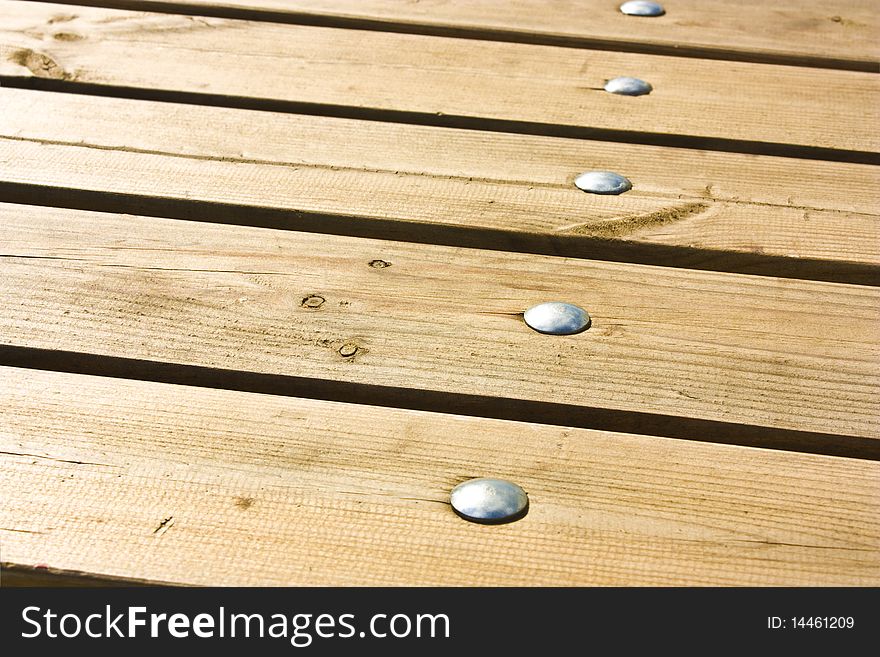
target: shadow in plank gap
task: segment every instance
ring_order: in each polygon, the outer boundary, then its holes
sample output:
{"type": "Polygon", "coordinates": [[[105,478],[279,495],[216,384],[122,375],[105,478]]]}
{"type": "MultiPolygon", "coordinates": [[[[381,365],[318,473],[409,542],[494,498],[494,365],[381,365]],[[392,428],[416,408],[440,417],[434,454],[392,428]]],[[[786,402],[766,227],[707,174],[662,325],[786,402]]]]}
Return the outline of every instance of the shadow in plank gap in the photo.
{"type": "Polygon", "coordinates": [[[4,561],[18,567],[17,575],[77,576],[197,585],[615,585],[864,585],[877,581],[879,519],[874,508],[880,463],[867,461],[536,424],[123,379],[0,367],[0,404],[5,409],[0,458],[0,486],[9,492],[0,508],[4,561]],[[469,496],[452,496],[464,482],[488,478],[515,483],[516,508],[528,500],[527,514],[501,527],[476,526],[455,516],[470,509],[469,496]]]}
{"type": "Polygon", "coordinates": [[[81,7],[59,24],[59,5],[0,1],[0,38],[7,56],[0,60],[0,73],[8,77],[33,78],[72,85],[108,85],[128,93],[133,88],[162,93],[206,94],[214,103],[287,102],[286,110],[325,113],[359,111],[362,118],[512,132],[593,138],[598,136],[634,141],[867,162],[880,147],[875,125],[880,118],[870,101],[875,76],[870,73],[588,50],[417,35],[81,7]],[[601,90],[607,80],[626,73],[636,75],[649,70],[653,93],[637,98],[620,97],[601,90]]]}
{"type": "Polygon", "coordinates": [[[324,234],[533,254],[677,268],[873,286],[880,285],[880,265],[813,258],[798,258],[740,251],[733,251],[610,239],[572,234],[560,235],[513,232],[496,229],[392,220],[378,217],[351,216],[183,199],[176,199],[4,182],[0,182],[0,195],[6,202],[100,212],[134,214],[153,217],[324,234]]]}
{"type": "Polygon", "coordinates": [[[880,460],[880,439],[766,427],[667,415],[563,404],[379,385],[372,385],[163,362],[76,352],[2,345],[0,349],[0,365],[14,367],[137,380],[368,405],[425,411],[636,434],[645,434],[670,438],[873,460],[880,460]]]}
{"type": "Polygon", "coordinates": [[[259,222],[262,207],[279,219],[274,227],[309,226],[309,230],[381,236],[393,235],[397,223],[401,239],[602,259],[642,262],[807,278],[852,282],[850,263],[880,265],[880,215],[877,204],[880,186],[875,167],[857,164],[478,131],[328,117],[5,88],[0,90],[0,178],[21,187],[15,201],[64,205],[126,211],[142,202],[159,215],[178,216],[185,205],[203,220],[226,221],[220,206],[242,208],[230,221],[259,222]],[[614,197],[581,192],[584,171],[617,171],[630,191],[614,197]],[[33,121],[34,115],[52,115],[53,121],[33,121]],[[825,259],[841,263],[827,268],[816,263],[825,259]],[[654,252],[633,244],[660,246],[654,252]]]}
{"type": "Polygon", "coordinates": [[[876,437],[878,288],[872,287],[440,246],[54,208],[7,204],[0,206],[5,230],[0,331],[8,344],[344,382],[638,412],[869,438],[876,437]],[[549,336],[532,330],[522,319],[526,309],[547,301],[561,301],[582,307],[591,317],[590,328],[578,334],[549,336]]]}
{"type": "Polygon", "coordinates": [[[174,583],[145,582],[134,579],[101,576],[96,574],[66,570],[44,566],[31,566],[9,563],[0,563],[0,587],[95,587],[104,588],[108,587],[153,586],[157,585],[174,586],[174,583]]]}
{"type": "Polygon", "coordinates": [[[558,123],[489,118],[440,112],[421,112],[397,109],[288,100],[265,97],[234,96],[167,89],[152,89],[37,77],[17,77],[0,75],[0,86],[14,88],[185,104],[287,113],[480,131],[588,140],[598,140],[686,149],[695,149],[778,157],[880,165],[880,154],[869,151],[766,141],[607,128],[558,123]]]}
{"type": "Polygon", "coordinates": [[[871,56],[870,38],[877,28],[860,15],[853,19],[838,14],[853,15],[852,3],[822,3],[824,11],[799,6],[787,15],[766,11],[767,3],[730,3],[725,0],[703,1],[683,7],[681,2],[661,26],[643,26],[619,20],[613,1],[594,0],[548,10],[543,0],[534,0],[498,10],[497,4],[467,0],[430,5],[430,9],[419,9],[418,4],[389,2],[291,3],[286,0],[263,0],[246,4],[227,0],[57,0],[52,3],[140,11],[150,11],[219,18],[481,40],[695,58],[872,72],[877,72],[878,64],[871,56]],[[805,43],[801,37],[803,23],[810,20],[824,38],[805,43]],[[711,23],[711,31],[692,26],[701,19],[711,23]]]}

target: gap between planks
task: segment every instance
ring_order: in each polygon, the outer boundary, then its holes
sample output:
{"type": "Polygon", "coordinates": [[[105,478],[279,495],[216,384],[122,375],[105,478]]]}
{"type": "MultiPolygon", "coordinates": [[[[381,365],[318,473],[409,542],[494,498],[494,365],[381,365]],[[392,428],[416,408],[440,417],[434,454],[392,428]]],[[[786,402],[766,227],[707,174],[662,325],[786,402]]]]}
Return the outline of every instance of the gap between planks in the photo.
{"type": "Polygon", "coordinates": [[[449,126],[620,140],[877,163],[876,105],[867,101],[876,91],[877,76],[864,73],[586,51],[572,51],[559,48],[203,18],[163,14],[139,14],[81,7],[73,21],[53,23],[63,5],[0,2],[6,26],[0,34],[0,73],[8,85],[18,76],[22,84],[43,83],[57,89],[157,94],[171,100],[257,104],[261,107],[326,113],[353,112],[365,119],[436,123],[449,126]],[[656,90],[649,96],[629,99],[600,91],[605,78],[648,69],[656,90]]]}
{"type": "MultiPolygon", "coordinates": [[[[0,587],[73,587],[77,588],[90,587],[101,588],[161,585],[166,586],[172,586],[176,584],[170,582],[156,581],[147,582],[126,577],[111,577],[103,576],[93,573],[88,573],[49,567],[41,563],[28,565],[23,565],[7,562],[0,562],[0,587]]],[[[0,529],[0,535],[4,530],[0,529]]]]}
{"type": "Polygon", "coordinates": [[[348,105],[282,100],[272,98],[252,97],[88,83],[49,78],[0,75],[0,87],[114,98],[284,113],[352,119],[382,123],[395,123],[451,129],[459,129],[489,133],[503,133],[595,141],[610,141],[626,144],[650,145],[674,149],[701,150],[796,159],[875,165],[880,165],[880,154],[873,152],[772,142],[589,127],[574,125],[486,118],[435,112],[420,112],[348,105]]]}
{"type": "Polygon", "coordinates": [[[876,284],[880,258],[877,202],[880,186],[875,167],[608,143],[485,133],[339,119],[1,89],[0,106],[5,121],[0,130],[0,181],[6,201],[157,215],[446,244],[842,282],[876,284]],[[580,171],[592,169],[623,170],[634,182],[634,190],[617,198],[588,195],[575,188],[572,181],[580,171]],[[48,112],[55,120],[33,122],[34,114],[48,112]],[[835,182],[843,178],[852,183],[845,188],[835,182]]]}
{"type": "Polygon", "coordinates": [[[475,403],[536,413],[532,421],[565,416],[630,422],[647,434],[689,425],[692,439],[699,430],[723,440],[741,431],[740,441],[762,436],[777,440],[803,438],[807,449],[842,450],[876,457],[879,291],[873,288],[520,255],[167,220],[9,205],[2,207],[6,233],[2,327],[7,357],[35,358],[34,350],[44,350],[48,363],[81,353],[114,361],[122,368],[141,362],[189,366],[199,376],[237,371],[305,389],[312,380],[320,390],[330,382],[344,392],[388,391],[392,400],[404,389],[421,403],[475,403]],[[558,298],[589,309],[594,327],[580,336],[542,336],[526,328],[520,315],[527,306],[558,298]],[[342,345],[357,345],[353,358],[340,355],[342,345]],[[324,300],[315,308],[302,303],[312,295],[324,300]],[[392,265],[380,269],[370,266],[376,259],[392,265]]]}
{"type": "Polygon", "coordinates": [[[877,287],[880,280],[877,265],[815,258],[788,257],[661,244],[613,240],[576,235],[561,237],[512,233],[507,231],[461,226],[403,222],[368,216],[350,216],[309,211],[290,210],[125,194],[0,182],[0,195],[6,202],[18,204],[168,218],[212,224],[222,224],[433,245],[645,265],[701,271],[765,276],[877,287]]]}
{"type": "Polygon", "coordinates": [[[184,3],[176,0],[62,0],[61,4],[207,16],[221,18],[391,32],[672,56],[877,72],[876,14],[870,6],[861,7],[851,2],[800,2],[788,8],[771,7],[760,0],[732,5],[725,0],[674,3],[666,17],[649,21],[620,16],[615,4],[601,0],[587,0],[549,7],[541,0],[499,4],[493,0],[432,3],[425,7],[417,3],[352,0],[193,0],[184,3]],[[806,24],[814,38],[803,39],[806,24]]]}
{"type": "Polygon", "coordinates": [[[537,420],[542,424],[638,434],[645,433],[665,438],[880,461],[880,442],[874,439],[857,436],[766,427],[650,413],[541,402],[402,387],[349,383],[339,381],[208,367],[78,352],[0,345],[0,365],[40,370],[183,385],[383,407],[533,423],[537,420]]]}
{"type": "Polygon", "coordinates": [[[880,533],[876,508],[880,463],[629,435],[131,381],[3,368],[0,385],[3,409],[0,527],[5,560],[19,567],[83,572],[101,578],[186,584],[467,585],[869,585],[880,580],[880,533]],[[523,485],[531,499],[529,514],[517,523],[492,527],[463,522],[448,507],[449,490],[464,479],[484,475],[506,477],[523,485]]]}

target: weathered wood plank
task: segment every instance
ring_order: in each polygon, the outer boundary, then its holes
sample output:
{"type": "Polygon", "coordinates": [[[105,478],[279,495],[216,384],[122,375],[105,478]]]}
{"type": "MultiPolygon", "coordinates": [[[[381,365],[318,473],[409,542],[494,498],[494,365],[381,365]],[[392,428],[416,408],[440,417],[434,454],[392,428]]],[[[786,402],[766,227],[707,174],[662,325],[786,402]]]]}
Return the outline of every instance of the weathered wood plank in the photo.
{"type": "Polygon", "coordinates": [[[451,0],[401,3],[390,0],[156,0],[143,2],[122,0],[98,0],[82,4],[188,12],[263,17],[294,22],[337,19],[342,24],[363,25],[377,29],[417,30],[434,29],[452,35],[511,40],[555,42],[570,45],[615,47],[625,51],[635,49],[730,57],[832,66],[861,65],[876,67],[880,52],[876,37],[879,27],[875,5],[868,0],[803,0],[788,4],[769,4],[760,0],[680,0],[665,3],[667,15],[650,20],[631,19],[618,12],[619,2],[604,0],[581,0],[575,1],[517,0],[501,3],[496,0],[451,0]]]}
{"type": "MultiPolygon", "coordinates": [[[[461,130],[11,89],[0,92],[0,180],[35,185],[145,195],[162,198],[222,202],[352,217],[351,232],[380,219],[415,226],[421,223],[485,231],[484,246],[496,246],[499,232],[570,243],[564,253],[603,257],[606,248],[579,238],[593,237],[745,253],[878,264],[880,260],[880,179],[874,166],[461,130]],[[573,187],[573,177],[590,168],[622,171],[634,181],[634,190],[619,197],[590,196],[573,187]]],[[[34,190],[34,198],[44,197],[43,187],[34,190]]]]}
{"type": "Polygon", "coordinates": [[[500,122],[496,127],[519,130],[518,124],[583,127],[631,135],[675,135],[688,138],[733,140],[744,143],[765,142],[849,152],[873,153],[880,150],[880,104],[876,103],[879,76],[863,72],[827,70],[560,48],[541,46],[159,14],[148,14],[51,4],[7,1],[0,3],[0,74],[159,90],[167,90],[403,112],[416,121],[439,114],[500,122]],[[620,75],[645,76],[655,87],[654,93],[638,98],[615,96],[600,89],[606,79],[620,75]]]}
{"type": "Polygon", "coordinates": [[[799,585],[880,583],[879,463],[875,462],[363,406],[2,367],[0,375],[0,404],[3,408],[0,527],[6,563],[81,571],[101,576],[191,584],[446,585],[799,585]],[[490,527],[462,522],[447,505],[449,489],[475,475],[503,476],[521,483],[531,496],[528,516],[513,524],[490,527]]]}
{"type": "MultiPolygon", "coordinates": [[[[874,288],[483,251],[3,204],[4,245],[0,329],[3,344],[187,364],[493,399],[506,408],[520,400],[563,406],[571,417],[581,408],[656,414],[867,438],[877,438],[880,310],[880,290],[874,288]],[[519,314],[530,306],[547,300],[565,300],[587,308],[594,324],[585,334],[564,337],[540,335],[525,326],[519,314]],[[311,295],[321,297],[310,305],[302,301],[311,295]]],[[[648,416],[639,429],[651,433],[656,421],[648,416]]],[[[542,421],[541,405],[532,419],[542,421]]]]}

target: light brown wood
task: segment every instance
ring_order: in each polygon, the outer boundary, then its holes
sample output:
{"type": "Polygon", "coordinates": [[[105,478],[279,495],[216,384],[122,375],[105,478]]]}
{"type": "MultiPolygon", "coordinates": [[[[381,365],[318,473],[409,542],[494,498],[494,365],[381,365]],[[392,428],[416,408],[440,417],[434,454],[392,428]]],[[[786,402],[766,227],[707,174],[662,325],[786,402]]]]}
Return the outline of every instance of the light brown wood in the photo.
{"type": "Polygon", "coordinates": [[[192,584],[445,585],[877,585],[880,581],[880,463],[737,447],[133,381],[4,368],[0,370],[0,405],[5,410],[0,440],[0,535],[5,563],[82,571],[96,576],[192,584]],[[524,519],[504,526],[478,526],[457,518],[447,503],[449,490],[461,480],[480,475],[502,476],[520,483],[530,495],[530,511],[524,519]]]}
{"type": "Polygon", "coordinates": [[[0,212],[0,566],[20,583],[596,585],[880,585],[880,290],[877,286],[879,177],[867,163],[880,148],[875,6],[811,0],[796,6],[668,0],[666,18],[624,18],[614,2],[559,3],[474,1],[222,0],[87,3],[166,9],[178,15],[0,0],[0,198],[0,212]],[[456,517],[447,503],[450,488],[473,475],[509,477],[529,490],[532,509],[523,520],[501,527],[476,526],[456,517]],[[547,299],[577,302],[593,314],[590,330],[568,338],[536,334],[522,323],[522,310],[547,299]],[[634,180],[634,191],[619,197],[591,197],[573,188],[573,177],[587,169],[617,169],[634,180]],[[600,85],[617,74],[645,77],[656,89],[641,99],[608,95],[600,85]],[[624,253],[676,268],[611,262],[624,253]],[[781,278],[708,272],[704,269],[777,273],[781,278]]]}
{"type": "Polygon", "coordinates": [[[875,288],[525,255],[24,206],[3,205],[1,215],[4,232],[0,328],[3,344],[70,351],[475,396],[481,399],[516,400],[674,416],[870,438],[877,438],[880,310],[880,290],[875,288]],[[535,303],[558,299],[581,305],[593,315],[591,330],[576,336],[545,336],[526,327],[519,314],[535,303]],[[301,305],[310,294],[322,297],[316,309],[301,305]]]}
{"type": "Polygon", "coordinates": [[[569,44],[601,42],[625,50],[648,47],[726,54],[731,57],[775,57],[794,60],[833,59],[877,65],[880,54],[876,38],[880,27],[875,4],[867,0],[800,0],[790,3],[769,3],[762,0],[678,0],[664,3],[667,15],[649,20],[622,16],[615,0],[516,0],[500,3],[496,0],[443,0],[404,2],[389,0],[156,0],[152,2],[97,1],[101,5],[148,6],[173,10],[185,5],[213,12],[224,9],[271,12],[295,22],[307,16],[369,21],[415,29],[421,26],[462,30],[460,34],[511,39],[560,39],[569,44]]]}
{"type": "MultiPolygon", "coordinates": [[[[7,1],[0,4],[0,74],[110,85],[389,110],[430,117],[440,114],[498,121],[583,127],[605,130],[773,143],[871,153],[880,150],[880,105],[876,102],[879,76],[869,73],[690,59],[517,44],[159,14],[145,14],[63,5],[7,1]],[[650,95],[637,98],[612,95],[600,89],[606,79],[621,75],[645,76],[656,88],[650,95]]],[[[497,126],[517,130],[516,123],[497,126]]]]}
{"type": "MultiPolygon", "coordinates": [[[[706,249],[880,264],[880,179],[875,166],[461,130],[0,88],[0,181],[177,199],[221,202],[350,216],[350,232],[380,221],[429,224],[559,239],[597,237],[706,249]],[[588,195],[574,187],[573,178],[583,170],[604,169],[625,172],[636,185],[630,193],[615,197],[588,195]],[[51,121],[33,120],[37,116],[51,116],[51,121]]],[[[485,236],[484,244],[491,247],[499,241],[494,232],[485,236]]],[[[597,255],[603,252],[592,244],[582,247],[597,255]]]]}

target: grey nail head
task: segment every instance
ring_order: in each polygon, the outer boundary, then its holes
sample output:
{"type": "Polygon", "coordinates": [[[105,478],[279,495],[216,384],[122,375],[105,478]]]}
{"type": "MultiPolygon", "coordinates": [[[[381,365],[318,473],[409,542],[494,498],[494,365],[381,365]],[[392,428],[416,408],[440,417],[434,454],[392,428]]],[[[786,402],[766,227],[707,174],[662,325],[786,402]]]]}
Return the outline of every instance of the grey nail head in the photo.
{"type": "Polygon", "coordinates": [[[487,523],[498,523],[516,520],[524,516],[528,507],[528,497],[525,491],[518,485],[508,481],[489,478],[478,478],[466,481],[456,486],[451,492],[450,501],[453,508],[461,517],[474,522],[487,523]]]}
{"type": "Polygon", "coordinates": [[[541,333],[556,335],[570,335],[582,332],[590,327],[591,319],[587,311],[573,304],[561,302],[547,302],[532,307],[524,312],[524,321],[529,327],[541,333]]]}
{"type": "Polygon", "coordinates": [[[583,191],[596,194],[611,195],[617,195],[629,191],[632,187],[631,181],[617,173],[606,171],[591,171],[579,175],[574,181],[576,186],[583,191]]]}
{"type": "Polygon", "coordinates": [[[619,9],[623,13],[627,15],[645,17],[655,17],[665,15],[665,9],[659,3],[645,0],[632,0],[622,4],[619,9]]]}
{"type": "Polygon", "coordinates": [[[630,77],[619,77],[608,80],[604,86],[605,91],[616,95],[637,96],[649,94],[653,89],[651,84],[638,78],[630,77]]]}

